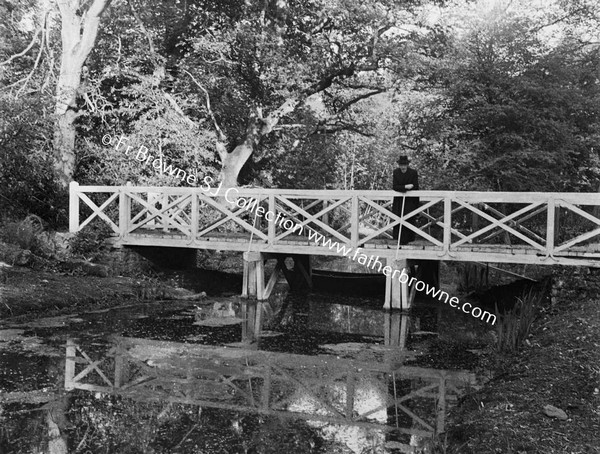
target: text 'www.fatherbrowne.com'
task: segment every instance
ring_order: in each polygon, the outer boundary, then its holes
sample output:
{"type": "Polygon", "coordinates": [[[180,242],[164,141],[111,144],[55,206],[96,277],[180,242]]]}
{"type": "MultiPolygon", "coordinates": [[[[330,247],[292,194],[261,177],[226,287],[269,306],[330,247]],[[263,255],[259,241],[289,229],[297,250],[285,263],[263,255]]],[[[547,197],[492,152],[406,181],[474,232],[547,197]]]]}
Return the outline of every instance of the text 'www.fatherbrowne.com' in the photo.
{"type": "Polygon", "coordinates": [[[445,303],[449,303],[451,307],[458,308],[476,318],[483,320],[494,325],[496,321],[496,315],[483,310],[477,306],[473,307],[470,303],[466,302],[459,307],[460,300],[455,297],[450,297],[449,294],[414,277],[410,277],[404,270],[393,269],[390,265],[383,266],[379,256],[372,256],[368,257],[364,254],[360,253],[361,248],[357,248],[351,256],[352,248],[327,238],[313,230],[309,230],[308,235],[309,239],[317,244],[328,248],[335,251],[339,254],[368,267],[375,269],[387,276],[395,278],[397,273],[399,281],[403,284],[414,285],[417,291],[424,291],[429,296],[445,303]]]}

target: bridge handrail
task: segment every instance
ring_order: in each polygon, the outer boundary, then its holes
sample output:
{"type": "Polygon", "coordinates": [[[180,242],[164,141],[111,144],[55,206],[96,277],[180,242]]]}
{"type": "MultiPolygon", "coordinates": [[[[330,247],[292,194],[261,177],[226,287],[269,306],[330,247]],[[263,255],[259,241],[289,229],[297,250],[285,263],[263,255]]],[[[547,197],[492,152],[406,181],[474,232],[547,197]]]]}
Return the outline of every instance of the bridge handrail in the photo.
{"type": "MultiPolygon", "coordinates": [[[[545,201],[550,199],[561,200],[582,205],[600,205],[600,194],[592,192],[588,193],[568,192],[514,192],[426,190],[410,191],[403,193],[391,190],[342,190],[336,189],[328,190],[265,188],[259,188],[237,187],[235,193],[230,193],[231,197],[235,196],[268,195],[294,196],[307,198],[316,197],[334,198],[342,196],[356,196],[390,198],[406,195],[423,198],[445,198],[458,199],[473,202],[491,202],[522,203],[538,201],[545,201]]],[[[76,183],[71,183],[71,191],[87,193],[92,192],[113,192],[123,189],[134,192],[159,192],[165,194],[187,194],[212,192],[217,191],[217,187],[205,191],[200,187],[133,186],[124,185],[120,186],[110,186],[80,185],[76,183]]],[[[221,188],[217,195],[224,197],[228,188],[221,188]]]]}

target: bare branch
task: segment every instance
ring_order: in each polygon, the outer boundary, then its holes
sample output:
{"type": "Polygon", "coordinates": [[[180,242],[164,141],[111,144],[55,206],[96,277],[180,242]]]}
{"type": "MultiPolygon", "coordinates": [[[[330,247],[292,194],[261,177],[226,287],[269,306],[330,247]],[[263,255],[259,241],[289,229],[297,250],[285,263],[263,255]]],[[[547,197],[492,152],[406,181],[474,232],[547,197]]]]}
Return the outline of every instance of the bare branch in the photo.
{"type": "Polygon", "coordinates": [[[318,24],[311,30],[310,29],[310,34],[309,36],[313,34],[317,34],[324,30],[326,27],[332,23],[332,19],[328,16],[318,24]]]}
{"type": "MultiPolygon", "coordinates": [[[[42,27],[41,27],[36,30],[36,31],[30,43],[27,47],[26,49],[19,53],[11,56],[10,58],[5,61],[0,63],[0,66],[8,65],[11,61],[24,55],[32,48],[37,40],[37,38],[38,34],[42,31],[42,27]]],[[[44,21],[45,23],[45,19],[44,17],[44,21]]]]}
{"type": "Polygon", "coordinates": [[[271,113],[264,119],[264,123],[260,131],[261,135],[265,135],[270,133],[277,124],[282,117],[294,111],[298,105],[302,102],[295,98],[288,98],[281,106],[271,113]]]}
{"type": "Polygon", "coordinates": [[[375,134],[360,128],[360,125],[356,125],[340,121],[335,123],[328,124],[324,121],[310,131],[305,137],[308,137],[323,134],[332,134],[343,131],[348,131],[356,133],[365,137],[374,137],[375,134]]]}
{"type": "Polygon", "coordinates": [[[118,42],[117,55],[118,56],[116,61],[115,64],[118,69],[119,65],[119,64],[122,57],[122,41],[120,36],[117,37],[118,42]]]}
{"type": "Polygon", "coordinates": [[[283,125],[279,125],[273,128],[273,130],[277,130],[294,129],[299,129],[306,128],[306,125],[304,124],[281,124],[283,125]]]}
{"type": "Polygon", "coordinates": [[[375,135],[374,133],[366,131],[355,125],[350,124],[346,123],[342,123],[337,125],[327,127],[321,131],[327,134],[333,134],[337,132],[344,131],[348,131],[356,133],[364,137],[374,137],[375,135]]]}
{"type": "Polygon", "coordinates": [[[152,38],[150,34],[146,28],[137,11],[134,7],[132,1],[130,0],[127,2],[132,13],[132,14],[140,27],[147,40],[148,40],[150,51],[154,57],[156,54],[155,47],[154,47],[152,38]]]}
{"type": "Polygon", "coordinates": [[[181,108],[178,104],[177,102],[169,93],[163,92],[163,95],[167,100],[171,106],[183,119],[187,124],[195,128],[197,127],[196,123],[192,120],[183,112],[181,108]]]}
{"type": "Polygon", "coordinates": [[[19,97],[22,92],[26,87],[31,78],[36,70],[40,62],[43,51],[43,42],[44,38],[42,35],[42,42],[36,60],[32,69],[29,73],[27,77],[26,77],[23,85],[17,92],[15,96],[15,97],[19,97]]]}
{"type": "Polygon", "coordinates": [[[375,95],[382,93],[386,91],[384,88],[380,88],[364,94],[360,95],[349,101],[348,101],[341,106],[337,109],[337,113],[343,112],[353,105],[357,103],[362,100],[366,99],[375,95]]]}
{"type": "Polygon", "coordinates": [[[373,59],[377,59],[377,53],[376,49],[379,39],[383,33],[391,29],[395,25],[392,23],[387,23],[376,30],[373,34],[369,43],[367,47],[367,58],[373,59]]]}
{"type": "Polygon", "coordinates": [[[189,75],[193,82],[204,92],[206,100],[206,107],[209,114],[213,122],[215,128],[221,141],[227,142],[227,138],[220,127],[217,121],[213,111],[211,107],[210,99],[208,91],[197,81],[191,73],[184,69],[183,72],[189,75]]]}
{"type": "Polygon", "coordinates": [[[225,57],[223,53],[220,51],[218,51],[219,56],[220,57],[214,60],[208,60],[200,55],[201,60],[208,64],[213,64],[221,62],[223,62],[227,64],[235,64],[235,62],[225,57]]]}
{"type": "MultiPolygon", "coordinates": [[[[36,70],[38,66],[42,56],[44,49],[45,34],[42,31],[41,37],[41,41],[39,50],[34,65],[32,69],[24,80],[24,84],[16,93],[15,97],[18,98],[25,88],[36,70]]],[[[47,16],[48,12],[44,17],[43,27],[42,30],[46,27],[47,16]]]]}
{"type": "Polygon", "coordinates": [[[355,74],[356,68],[354,64],[349,65],[336,70],[326,75],[308,89],[306,90],[305,94],[309,96],[316,93],[323,91],[330,87],[334,82],[336,78],[342,78],[349,77],[355,74]]]}
{"type": "Polygon", "coordinates": [[[552,21],[546,24],[543,24],[539,26],[535,27],[530,30],[531,32],[536,33],[545,28],[548,27],[555,25],[579,13],[585,12],[586,9],[584,7],[580,7],[563,15],[552,21]]]}

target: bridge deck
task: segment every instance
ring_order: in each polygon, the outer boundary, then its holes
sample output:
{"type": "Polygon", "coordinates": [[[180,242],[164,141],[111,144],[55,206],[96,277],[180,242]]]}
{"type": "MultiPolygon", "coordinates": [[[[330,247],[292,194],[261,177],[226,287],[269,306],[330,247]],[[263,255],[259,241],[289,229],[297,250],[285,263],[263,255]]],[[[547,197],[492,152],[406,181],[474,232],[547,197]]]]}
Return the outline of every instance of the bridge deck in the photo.
{"type": "MultiPolygon", "coordinates": [[[[251,239],[251,235],[242,233],[215,234],[193,241],[190,245],[188,236],[175,232],[163,232],[159,230],[144,230],[132,235],[125,242],[116,235],[111,242],[118,246],[134,245],[139,246],[189,247],[201,249],[236,251],[244,252],[251,251],[270,253],[288,253],[333,256],[340,256],[335,247],[332,248],[317,246],[306,237],[283,238],[278,245],[271,247],[267,241],[251,239]]],[[[549,259],[534,247],[522,245],[516,246],[497,244],[478,244],[459,246],[450,254],[446,254],[441,249],[430,244],[423,240],[417,240],[407,245],[398,246],[395,239],[374,239],[361,244],[360,253],[377,256],[381,258],[396,258],[396,248],[400,258],[441,260],[490,261],[492,255],[495,262],[515,263],[515,260],[531,263],[547,264],[549,259]]],[[[557,257],[565,265],[582,265],[581,259],[592,258],[600,255],[600,243],[575,247],[557,257]]],[[[336,238],[325,237],[333,242],[336,238]]],[[[352,249],[350,256],[355,253],[352,249]]]]}
{"type": "Polygon", "coordinates": [[[74,232],[84,229],[93,221],[100,220],[113,229],[115,246],[152,246],[337,256],[350,249],[349,257],[359,248],[361,254],[392,258],[497,262],[600,266],[600,196],[596,194],[556,193],[516,193],[415,191],[410,195],[420,197],[421,207],[401,217],[391,211],[392,200],[401,194],[390,191],[321,191],[248,189],[222,190],[218,196],[197,188],[118,187],[84,186],[71,183],[70,229],[74,232]],[[391,237],[394,226],[413,231],[417,240],[396,250],[397,242],[391,237]],[[315,234],[323,237],[315,241],[315,234]]]}

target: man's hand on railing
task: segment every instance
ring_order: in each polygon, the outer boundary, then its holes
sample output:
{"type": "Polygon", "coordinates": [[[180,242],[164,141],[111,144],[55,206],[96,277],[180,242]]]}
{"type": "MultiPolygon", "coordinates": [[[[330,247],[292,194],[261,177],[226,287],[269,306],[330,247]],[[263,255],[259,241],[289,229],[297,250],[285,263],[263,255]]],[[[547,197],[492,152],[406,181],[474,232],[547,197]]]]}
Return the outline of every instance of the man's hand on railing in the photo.
{"type": "Polygon", "coordinates": [[[414,185],[412,184],[407,184],[405,185],[397,186],[397,188],[393,189],[403,193],[414,188],[414,185]]]}

